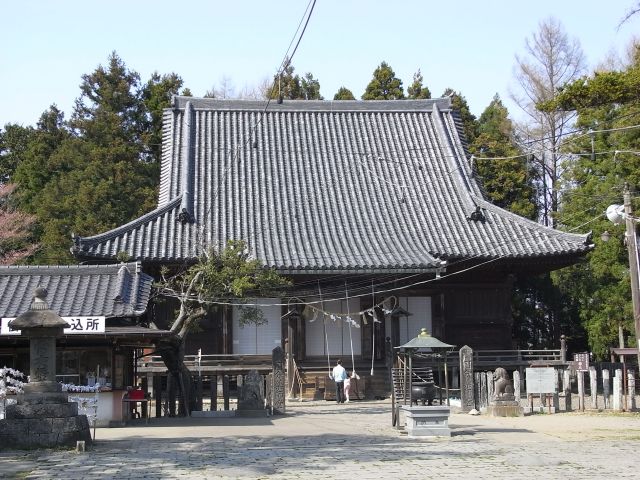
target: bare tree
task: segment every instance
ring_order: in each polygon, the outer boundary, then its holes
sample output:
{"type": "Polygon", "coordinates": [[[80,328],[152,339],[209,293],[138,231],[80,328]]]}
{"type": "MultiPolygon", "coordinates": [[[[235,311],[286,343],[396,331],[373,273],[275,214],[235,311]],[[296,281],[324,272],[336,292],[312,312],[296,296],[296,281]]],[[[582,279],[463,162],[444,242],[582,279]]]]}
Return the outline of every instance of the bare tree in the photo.
{"type": "Polygon", "coordinates": [[[218,86],[215,91],[216,91],[216,98],[223,99],[231,99],[236,98],[235,87],[231,78],[227,75],[223,75],[220,80],[218,86]]]}
{"type": "Polygon", "coordinates": [[[239,99],[252,100],[268,100],[268,94],[271,88],[273,83],[272,79],[268,77],[264,77],[264,78],[254,85],[246,84],[241,90],[239,94],[239,99]]]}
{"type": "Polygon", "coordinates": [[[563,136],[571,125],[575,116],[574,112],[541,112],[536,108],[538,104],[552,100],[557,94],[559,88],[576,79],[585,72],[585,58],[578,40],[569,38],[560,22],[552,17],[540,22],[538,31],[525,41],[525,52],[523,56],[516,55],[516,64],[514,68],[514,76],[518,89],[511,92],[511,97],[525,114],[525,120],[517,123],[518,136],[526,150],[532,154],[541,179],[540,192],[542,222],[546,225],[555,226],[554,212],[558,211],[558,196],[557,185],[564,159],[560,152],[560,148],[563,136]]]}
{"type": "Polygon", "coordinates": [[[213,85],[211,89],[206,91],[204,98],[228,99],[232,99],[237,98],[235,87],[231,78],[227,75],[223,75],[220,79],[217,85],[213,85]]]}
{"type": "Polygon", "coordinates": [[[630,18],[634,16],[638,13],[640,12],[640,2],[635,2],[635,5],[629,9],[620,21],[618,25],[618,29],[622,27],[630,18]]]}
{"type": "MultiPolygon", "coordinates": [[[[180,272],[167,276],[168,270],[162,270],[161,294],[179,301],[179,309],[170,329],[173,335],[160,340],[156,346],[156,350],[161,356],[169,372],[172,383],[180,393],[179,414],[187,417],[195,408],[195,386],[190,373],[184,362],[186,337],[193,328],[216,304],[241,303],[243,298],[251,297],[262,297],[269,295],[280,296],[282,289],[290,285],[289,281],[272,270],[263,267],[257,260],[252,257],[244,241],[229,241],[224,249],[217,251],[213,249],[205,251],[199,262],[180,272]]],[[[258,325],[266,321],[261,310],[256,307],[239,305],[240,316],[239,321],[241,325],[248,324],[258,325]]],[[[175,408],[175,403],[170,402],[170,415],[175,408]]]]}

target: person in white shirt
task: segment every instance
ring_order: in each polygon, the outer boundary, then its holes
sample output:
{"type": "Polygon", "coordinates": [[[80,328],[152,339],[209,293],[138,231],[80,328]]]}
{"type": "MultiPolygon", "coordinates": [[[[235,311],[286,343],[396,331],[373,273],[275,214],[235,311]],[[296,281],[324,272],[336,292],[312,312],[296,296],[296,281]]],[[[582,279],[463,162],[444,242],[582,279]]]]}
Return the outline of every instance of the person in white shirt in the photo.
{"type": "Polygon", "coordinates": [[[332,371],[332,377],[335,382],[336,386],[336,403],[345,403],[344,392],[344,383],[348,376],[346,370],[342,367],[342,363],[340,359],[338,359],[335,366],[332,371]]]}

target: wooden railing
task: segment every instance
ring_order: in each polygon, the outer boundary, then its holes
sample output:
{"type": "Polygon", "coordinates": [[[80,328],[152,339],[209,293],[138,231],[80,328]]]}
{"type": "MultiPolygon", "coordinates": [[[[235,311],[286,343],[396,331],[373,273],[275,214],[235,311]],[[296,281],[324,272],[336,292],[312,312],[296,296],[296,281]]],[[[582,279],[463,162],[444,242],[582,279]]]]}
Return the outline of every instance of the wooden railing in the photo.
{"type": "MultiPolygon", "coordinates": [[[[558,365],[564,363],[561,350],[473,350],[474,370],[481,370],[499,367],[515,367],[535,365],[558,365]]],[[[431,355],[422,356],[419,352],[414,357],[417,364],[422,364],[433,365],[442,363],[442,355],[435,357],[431,355]]],[[[447,363],[453,368],[459,364],[459,351],[455,350],[447,353],[447,363]]]]}
{"type": "MultiPolygon", "coordinates": [[[[557,365],[563,363],[561,349],[547,350],[535,350],[473,350],[474,369],[479,370],[501,367],[517,367],[538,364],[557,365]]],[[[252,369],[260,371],[267,371],[271,369],[271,355],[226,354],[211,354],[207,355],[186,355],[184,361],[186,366],[193,372],[234,371],[252,369]]],[[[141,356],[137,362],[138,373],[162,373],[167,370],[160,356],[141,356]]],[[[430,356],[423,357],[418,353],[415,357],[418,364],[433,365],[441,363],[443,359],[430,356]]],[[[452,368],[459,364],[459,351],[447,352],[447,362],[452,368]]]]}
{"type": "MultiPolygon", "coordinates": [[[[270,371],[272,367],[272,355],[246,355],[224,354],[213,354],[211,355],[185,355],[184,360],[184,364],[191,372],[196,373],[220,372],[228,371],[233,373],[253,369],[263,372],[270,371]]],[[[139,357],[137,361],[137,367],[138,373],[162,373],[166,371],[166,367],[160,356],[149,355],[147,356],[139,357]]]]}
{"type": "MultiPolygon", "coordinates": [[[[563,362],[561,350],[480,350],[474,351],[474,364],[475,368],[486,366],[488,367],[495,366],[528,366],[532,364],[550,364],[563,362]]],[[[451,357],[452,361],[457,361],[459,357],[459,351],[451,352],[451,357]]]]}

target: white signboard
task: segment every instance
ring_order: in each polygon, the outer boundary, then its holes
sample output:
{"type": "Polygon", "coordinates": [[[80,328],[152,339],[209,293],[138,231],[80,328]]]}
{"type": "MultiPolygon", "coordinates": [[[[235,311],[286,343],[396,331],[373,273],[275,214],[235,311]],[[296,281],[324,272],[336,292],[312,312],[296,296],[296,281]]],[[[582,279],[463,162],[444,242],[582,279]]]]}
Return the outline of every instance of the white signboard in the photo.
{"type": "Polygon", "coordinates": [[[526,368],[526,389],[528,394],[536,394],[555,393],[556,389],[555,375],[555,368],[541,367],[539,368],[526,368]]]}
{"type": "MultiPolygon", "coordinates": [[[[105,332],[105,316],[85,317],[61,317],[71,326],[64,329],[64,334],[99,334],[105,332]]],[[[20,335],[20,331],[10,330],[9,323],[15,318],[2,318],[0,321],[0,335],[20,335]]]]}

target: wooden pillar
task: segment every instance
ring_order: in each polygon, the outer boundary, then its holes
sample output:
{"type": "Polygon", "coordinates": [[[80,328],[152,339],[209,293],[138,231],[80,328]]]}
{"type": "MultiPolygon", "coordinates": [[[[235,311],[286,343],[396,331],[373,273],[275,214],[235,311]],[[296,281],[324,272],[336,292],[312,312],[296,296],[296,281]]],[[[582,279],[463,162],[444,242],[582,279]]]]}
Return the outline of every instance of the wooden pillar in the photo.
{"type": "Polygon", "coordinates": [[[485,372],[480,372],[480,395],[479,399],[480,399],[479,405],[480,407],[480,411],[484,413],[488,405],[488,401],[487,394],[488,394],[487,387],[487,376],[485,372]]]}
{"type": "Polygon", "coordinates": [[[176,383],[174,380],[173,376],[169,373],[167,377],[167,386],[169,407],[168,409],[170,417],[176,417],[176,383]]]}
{"type": "Polygon", "coordinates": [[[196,409],[199,411],[203,411],[203,379],[201,375],[199,374],[196,378],[196,409]]]}
{"type": "Polygon", "coordinates": [[[210,405],[210,410],[212,411],[216,411],[217,409],[217,381],[218,383],[217,375],[211,375],[210,378],[210,396],[211,400],[210,405]]]}
{"type": "Polygon", "coordinates": [[[296,350],[297,350],[295,337],[296,327],[294,320],[290,314],[287,318],[287,338],[288,342],[287,345],[288,349],[287,362],[287,390],[289,398],[294,398],[296,394],[297,388],[295,380],[294,366],[295,354],[296,350]]]}
{"type": "Polygon", "coordinates": [[[442,393],[443,389],[442,387],[443,383],[442,374],[442,367],[439,363],[438,368],[438,396],[439,404],[442,405],[443,403],[443,397],[442,393]]]}
{"type": "Polygon", "coordinates": [[[230,393],[229,388],[229,376],[224,374],[223,379],[223,394],[224,410],[227,411],[230,409],[229,402],[229,397],[230,393]]]}
{"type": "Polygon", "coordinates": [[[560,372],[558,368],[558,370],[554,369],[554,392],[552,397],[553,401],[553,404],[554,412],[560,412],[559,403],[560,381],[560,372]]]}
{"type": "Polygon", "coordinates": [[[224,306],[222,310],[222,322],[223,344],[223,354],[233,354],[233,341],[232,337],[233,325],[233,310],[231,306],[224,306]]]}
{"type": "MultiPolygon", "coordinates": [[[[297,361],[299,362],[304,360],[306,356],[306,343],[305,339],[306,325],[303,317],[301,313],[298,313],[296,320],[296,346],[297,344],[296,357],[297,361]]],[[[302,394],[302,392],[299,393],[302,394]]]]}
{"type": "MultiPolygon", "coordinates": [[[[144,393],[144,398],[149,399],[150,398],[149,393],[149,379],[150,375],[148,374],[143,376],[141,380],[142,389],[144,393]]],[[[150,402],[141,402],[141,418],[148,418],[148,410],[150,407],[150,402]]]]}
{"type": "Polygon", "coordinates": [[[162,416],[162,377],[159,375],[153,375],[153,390],[155,401],[155,416],[158,418],[162,416]]]}

